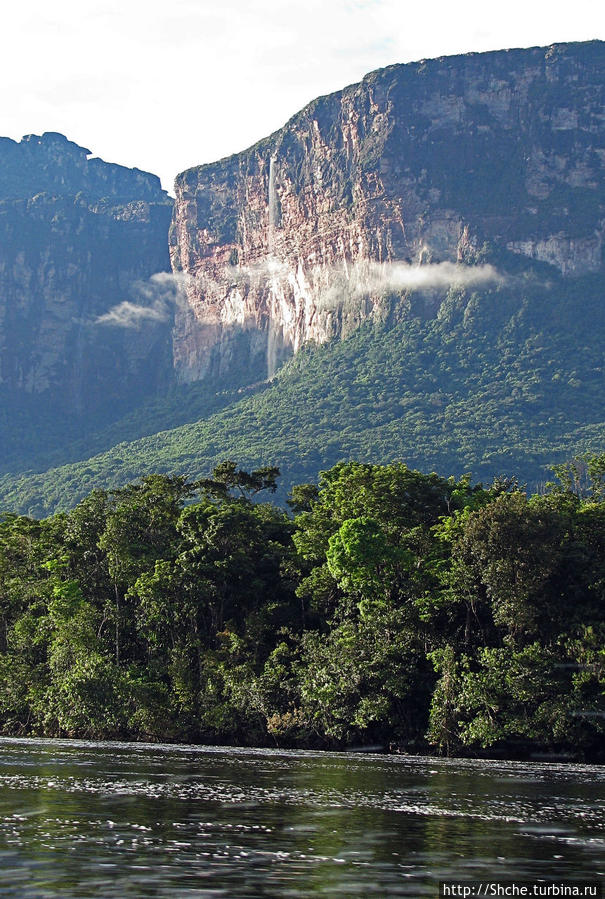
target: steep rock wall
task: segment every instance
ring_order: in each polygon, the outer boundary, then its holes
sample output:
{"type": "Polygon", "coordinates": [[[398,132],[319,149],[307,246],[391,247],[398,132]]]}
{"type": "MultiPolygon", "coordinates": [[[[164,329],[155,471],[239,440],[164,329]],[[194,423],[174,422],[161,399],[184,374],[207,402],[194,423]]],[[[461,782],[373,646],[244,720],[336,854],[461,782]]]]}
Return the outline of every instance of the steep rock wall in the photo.
{"type": "Polygon", "coordinates": [[[18,143],[8,139],[0,139],[0,397],[9,428],[18,413],[29,408],[39,421],[42,412],[82,419],[84,427],[94,414],[110,416],[135,398],[149,392],[171,375],[170,321],[157,321],[138,328],[113,328],[97,324],[97,319],[122,301],[136,301],[132,286],[159,271],[170,271],[167,240],[172,204],[156,176],[90,158],[90,151],[53,132],[40,136],[30,135],[18,143]]]}
{"type": "Polygon", "coordinates": [[[181,173],[176,182],[176,201],[170,240],[173,270],[185,273],[186,302],[177,310],[173,340],[174,365],[182,381],[227,374],[237,366],[272,373],[279,359],[308,340],[322,341],[343,334],[383,308],[383,290],[376,288],[376,268],[397,260],[415,265],[430,262],[478,262],[486,241],[501,255],[509,253],[548,263],[565,276],[600,270],[603,264],[605,135],[605,43],[592,42],[444,58],[388,67],[335,94],[315,100],[277,132],[243,153],[181,173]]]}

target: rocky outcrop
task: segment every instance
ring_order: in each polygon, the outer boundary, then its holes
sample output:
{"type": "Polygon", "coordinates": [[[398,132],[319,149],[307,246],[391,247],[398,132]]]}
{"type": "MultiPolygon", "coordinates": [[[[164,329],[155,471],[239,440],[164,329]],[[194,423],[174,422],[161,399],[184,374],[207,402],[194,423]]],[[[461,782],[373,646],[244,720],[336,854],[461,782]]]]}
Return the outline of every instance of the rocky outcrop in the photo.
{"type": "Polygon", "coordinates": [[[92,155],[90,150],[79,146],[58,132],[46,132],[42,135],[25,135],[19,143],[7,138],[0,138],[0,197],[4,199],[31,197],[43,192],[55,196],[73,196],[81,192],[90,198],[128,198],[157,203],[165,203],[167,196],[157,176],[140,170],[106,162],[92,155]]]}
{"type": "Polygon", "coordinates": [[[565,276],[600,270],[603,265],[605,133],[605,43],[590,42],[436,59],[382,69],[338,93],[314,101],[276,133],[241,154],[184,172],[176,180],[176,201],[170,241],[173,269],[186,275],[186,301],[177,311],[173,341],[175,368],[182,381],[227,374],[236,366],[272,372],[281,357],[308,340],[322,341],[347,332],[367,316],[383,311],[385,294],[401,295],[405,279],[389,278],[390,264],[477,263],[490,251],[496,261],[507,253],[549,264],[565,276]]]}
{"type": "Polygon", "coordinates": [[[173,205],[156,176],[90,158],[90,151],[53,132],[39,136],[29,135],[20,142],[0,139],[0,396],[11,421],[25,408],[83,419],[84,426],[93,414],[109,417],[152,390],[171,374],[170,327],[168,316],[147,317],[145,327],[108,327],[98,320],[112,308],[124,301],[137,302],[137,283],[146,283],[152,274],[170,269],[166,239],[173,205]]]}

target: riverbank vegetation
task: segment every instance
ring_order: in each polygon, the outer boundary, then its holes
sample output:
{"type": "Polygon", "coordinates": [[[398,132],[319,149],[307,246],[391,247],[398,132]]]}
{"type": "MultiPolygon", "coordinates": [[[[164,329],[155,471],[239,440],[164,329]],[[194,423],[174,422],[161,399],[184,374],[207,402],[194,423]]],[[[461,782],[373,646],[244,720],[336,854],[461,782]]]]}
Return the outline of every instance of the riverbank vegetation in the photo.
{"type": "Polygon", "coordinates": [[[558,482],[529,497],[514,481],[501,479],[488,486],[411,470],[403,464],[341,463],[323,473],[318,483],[293,487],[288,512],[262,499],[275,490],[279,471],[272,467],[246,472],[225,461],[207,478],[192,483],[181,477],[154,475],[115,491],[95,490],[72,510],[43,520],[8,514],[0,523],[0,730],[7,734],[339,748],[377,744],[395,750],[452,754],[566,754],[579,759],[603,760],[605,724],[605,456],[585,456],[557,469],[558,482]]]}

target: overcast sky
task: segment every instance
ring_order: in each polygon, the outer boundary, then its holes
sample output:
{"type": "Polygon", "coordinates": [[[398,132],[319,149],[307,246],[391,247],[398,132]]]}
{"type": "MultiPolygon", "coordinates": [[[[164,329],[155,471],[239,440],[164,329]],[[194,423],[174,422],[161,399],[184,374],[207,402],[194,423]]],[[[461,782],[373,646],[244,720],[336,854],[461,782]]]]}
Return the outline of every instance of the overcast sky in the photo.
{"type": "Polygon", "coordinates": [[[160,174],[164,187],[172,191],[173,176],[184,169],[243,149],[280,126],[311,99],[361,79],[369,71],[390,64],[461,52],[544,45],[559,41],[605,39],[605,0],[509,0],[505,4],[482,0],[262,0],[14,0],[3,8],[3,44],[0,56],[1,135],[19,139],[23,134],[58,130],[104,159],[160,174]]]}

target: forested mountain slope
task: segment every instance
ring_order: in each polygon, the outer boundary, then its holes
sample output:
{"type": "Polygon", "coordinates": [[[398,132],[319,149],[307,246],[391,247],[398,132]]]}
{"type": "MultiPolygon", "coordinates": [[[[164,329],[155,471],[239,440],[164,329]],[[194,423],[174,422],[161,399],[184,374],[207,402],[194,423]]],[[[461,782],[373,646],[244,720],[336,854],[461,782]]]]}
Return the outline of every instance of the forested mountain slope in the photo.
{"type": "MultiPolygon", "coordinates": [[[[474,478],[490,481],[496,475],[516,475],[535,486],[549,479],[549,465],[586,450],[599,451],[603,437],[603,355],[605,319],[600,276],[586,276],[568,282],[556,277],[547,266],[535,266],[531,272],[509,270],[500,286],[473,291],[454,287],[443,293],[437,317],[425,317],[422,294],[411,294],[403,318],[399,302],[385,303],[382,321],[369,322],[344,341],[306,348],[280,371],[274,381],[258,386],[205,419],[116,447],[85,461],[17,479],[3,478],[1,507],[41,514],[69,507],[93,488],[122,484],[153,471],[180,473],[194,477],[207,474],[216,463],[230,457],[247,467],[273,463],[282,469],[283,494],[290,484],[315,479],[319,471],[344,458],[383,462],[396,458],[424,471],[472,472],[474,478]]],[[[164,410],[164,422],[178,413],[164,410]]],[[[497,262],[504,272],[506,259],[497,262]]]]}

